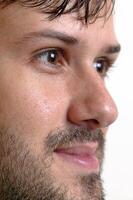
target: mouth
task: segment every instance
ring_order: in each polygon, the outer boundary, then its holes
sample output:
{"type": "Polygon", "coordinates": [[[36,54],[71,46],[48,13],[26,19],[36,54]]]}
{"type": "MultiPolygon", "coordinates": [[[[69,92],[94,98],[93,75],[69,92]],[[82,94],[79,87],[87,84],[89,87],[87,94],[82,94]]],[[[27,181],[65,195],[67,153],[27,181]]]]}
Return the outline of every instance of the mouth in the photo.
{"type": "Polygon", "coordinates": [[[89,142],[91,143],[83,144],[76,144],[72,146],[67,148],[68,147],[62,148],[57,148],[54,152],[58,157],[60,159],[66,164],[70,167],[74,168],[74,170],[78,169],[78,170],[86,172],[90,174],[91,173],[98,173],[99,171],[99,161],[96,155],[96,152],[98,148],[98,143],[94,142],[89,142]]]}

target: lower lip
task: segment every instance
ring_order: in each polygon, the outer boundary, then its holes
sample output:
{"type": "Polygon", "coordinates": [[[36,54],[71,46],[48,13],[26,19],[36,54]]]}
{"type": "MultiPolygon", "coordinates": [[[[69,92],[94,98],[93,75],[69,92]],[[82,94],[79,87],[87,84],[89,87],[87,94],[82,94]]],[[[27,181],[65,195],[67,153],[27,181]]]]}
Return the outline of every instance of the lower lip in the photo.
{"type": "Polygon", "coordinates": [[[94,155],[80,155],[63,153],[61,152],[57,152],[57,155],[63,159],[65,161],[67,161],[67,164],[73,164],[74,166],[76,165],[78,167],[88,171],[88,172],[93,173],[98,173],[99,171],[99,162],[94,153],[94,155]]]}

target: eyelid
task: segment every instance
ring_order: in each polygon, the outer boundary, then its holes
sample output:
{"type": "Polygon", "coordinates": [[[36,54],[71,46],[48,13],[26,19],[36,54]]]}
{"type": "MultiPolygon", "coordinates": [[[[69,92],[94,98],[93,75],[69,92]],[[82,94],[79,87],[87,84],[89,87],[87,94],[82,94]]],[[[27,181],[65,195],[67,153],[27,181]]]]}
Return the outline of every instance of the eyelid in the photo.
{"type": "Polygon", "coordinates": [[[115,59],[109,57],[103,56],[96,58],[94,62],[96,62],[100,60],[102,61],[102,60],[107,62],[108,64],[108,68],[114,67],[113,66],[114,62],[115,64],[115,59]]]}
{"type": "Polygon", "coordinates": [[[30,63],[37,69],[41,72],[52,73],[54,74],[57,73],[63,72],[66,68],[67,64],[68,66],[67,60],[64,49],[63,48],[55,47],[49,47],[47,48],[43,48],[36,50],[33,52],[32,51],[32,55],[30,59],[30,63]],[[56,53],[57,51],[57,60],[58,62],[54,64],[55,63],[46,62],[42,62],[41,60],[41,56],[43,59],[43,55],[45,58],[45,52],[46,54],[50,52],[50,51],[54,51],[54,49],[56,53]]]}
{"type": "Polygon", "coordinates": [[[48,48],[43,48],[36,50],[32,52],[32,56],[35,57],[40,54],[46,52],[53,50],[57,51],[63,55],[64,58],[64,50],[62,48],[56,47],[50,47],[48,48]]]}
{"type": "Polygon", "coordinates": [[[114,59],[110,57],[106,56],[100,56],[95,59],[96,60],[106,60],[110,62],[114,62],[114,59]]]}
{"type": "Polygon", "coordinates": [[[43,48],[33,51],[31,57],[30,61],[33,62],[38,62],[36,61],[40,58],[39,57],[43,55],[43,53],[47,53],[46,52],[54,50],[57,51],[59,56],[61,55],[65,62],[66,59],[64,54],[64,50],[62,48],[56,47],[49,47],[47,48],[43,48]]]}
{"type": "Polygon", "coordinates": [[[107,62],[107,63],[104,69],[102,70],[104,71],[98,74],[103,78],[101,79],[106,79],[104,78],[108,77],[108,75],[110,71],[110,69],[112,69],[114,67],[115,59],[111,57],[105,56],[100,56],[102,57],[97,57],[94,62],[95,63],[99,61],[101,61],[105,62],[103,61],[107,62]]]}

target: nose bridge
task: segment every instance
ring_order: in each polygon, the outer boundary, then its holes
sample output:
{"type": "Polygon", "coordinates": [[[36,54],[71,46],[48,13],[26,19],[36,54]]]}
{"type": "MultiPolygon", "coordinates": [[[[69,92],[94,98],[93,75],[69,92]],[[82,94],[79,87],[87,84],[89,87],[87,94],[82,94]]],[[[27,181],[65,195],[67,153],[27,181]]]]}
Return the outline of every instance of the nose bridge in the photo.
{"type": "Polygon", "coordinates": [[[85,79],[86,81],[84,81],[86,90],[85,91],[85,97],[84,97],[88,103],[88,100],[93,102],[92,103],[92,104],[103,105],[101,104],[106,104],[106,101],[110,99],[111,101],[110,97],[111,98],[108,91],[107,90],[105,86],[105,84],[101,77],[97,74],[93,75],[91,74],[88,79],[87,81],[87,78],[85,79]]]}
{"type": "Polygon", "coordinates": [[[91,98],[93,100],[92,103],[96,103],[94,102],[97,101],[102,103],[106,103],[106,100],[110,100],[109,99],[113,101],[107,89],[106,88],[104,81],[99,75],[99,74],[92,69],[92,70],[89,71],[87,75],[87,73],[82,74],[82,75],[79,79],[81,80],[78,80],[80,86],[79,87],[77,83],[75,84],[77,87],[75,91],[77,94],[78,95],[82,96],[85,101],[86,99],[87,103],[89,99],[90,102],[91,98]],[[105,101],[102,100],[105,98],[105,101]]]}
{"type": "Polygon", "coordinates": [[[93,70],[89,74],[88,76],[87,72],[82,78],[80,76],[79,84],[76,84],[76,88],[74,90],[75,101],[73,103],[74,110],[76,118],[75,119],[83,121],[94,121],[102,127],[106,127],[108,126],[116,119],[117,115],[117,109],[115,104],[112,98],[106,88],[104,82],[101,78],[98,73],[93,70]]]}
{"type": "Polygon", "coordinates": [[[90,77],[86,83],[86,93],[84,99],[85,97],[85,103],[86,107],[90,110],[91,114],[98,122],[102,124],[102,126],[107,126],[113,122],[116,119],[117,115],[117,109],[115,104],[112,98],[107,89],[103,80],[96,71],[94,74],[90,76],[90,77]]]}
{"type": "Polygon", "coordinates": [[[114,102],[108,91],[105,86],[104,82],[101,78],[97,76],[96,78],[91,78],[91,80],[89,80],[88,87],[88,89],[86,85],[86,92],[87,92],[85,96],[86,102],[88,102],[88,105],[90,101],[93,109],[94,110],[96,110],[96,112],[100,111],[104,113],[104,112],[109,111],[111,111],[111,109],[114,105],[114,102]]]}

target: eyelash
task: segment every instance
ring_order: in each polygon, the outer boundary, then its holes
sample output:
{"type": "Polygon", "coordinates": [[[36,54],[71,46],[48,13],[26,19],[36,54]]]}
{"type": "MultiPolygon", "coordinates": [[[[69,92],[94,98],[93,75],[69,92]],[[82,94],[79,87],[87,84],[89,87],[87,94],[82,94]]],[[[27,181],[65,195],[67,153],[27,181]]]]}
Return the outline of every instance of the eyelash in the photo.
{"type": "MultiPolygon", "coordinates": [[[[51,48],[43,50],[44,49],[39,52],[38,52],[33,56],[34,58],[33,60],[38,64],[39,64],[42,69],[44,69],[44,64],[49,70],[49,67],[53,71],[57,70],[62,69],[62,67],[68,63],[66,57],[64,50],[60,48],[51,48]],[[50,64],[50,60],[45,62],[44,63],[46,57],[51,55],[50,54],[51,52],[52,59],[56,58],[57,56],[57,62],[53,64],[52,61],[50,64]],[[52,55],[53,53],[53,57],[52,55]]],[[[96,70],[102,78],[106,77],[108,72],[110,68],[115,67],[113,66],[114,60],[110,59],[109,57],[103,56],[104,57],[99,57],[95,59],[93,65],[94,68],[99,67],[96,70]],[[95,65],[99,62],[100,64],[104,64],[102,71],[101,68],[98,66],[95,65]]]]}
{"type": "Polygon", "coordinates": [[[63,49],[59,48],[48,48],[50,49],[45,49],[44,51],[44,49],[39,52],[35,54],[34,59],[34,61],[40,64],[41,67],[42,65],[43,69],[45,64],[45,67],[52,68],[52,70],[56,70],[60,68],[66,64],[66,62],[63,49]],[[53,64],[52,61],[50,63],[50,59],[46,59],[49,58],[49,57],[51,53],[51,59],[53,59],[53,64]],[[55,64],[54,61],[54,57],[55,59],[55,64]],[[57,59],[57,63],[56,61],[57,59]]]}
{"type": "MultiPolygon", "coordinates": [[[[100,72],[100,67],[97,71],[100,75],[102,78],[109,76],[108,75],[107,71],[108,72],[110,71],[108,70],[114,67],[114,60],[113,60],[108,57],[99,57],[95,60],[94,65],[96,65],[95,64],[98,60],[101,64],[103,62],[105,65],[103,70],[101,71],[100,72]]],[[[95,67],[96,69],[96,66],[94,66],[95,67]]]]}

